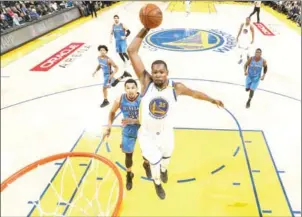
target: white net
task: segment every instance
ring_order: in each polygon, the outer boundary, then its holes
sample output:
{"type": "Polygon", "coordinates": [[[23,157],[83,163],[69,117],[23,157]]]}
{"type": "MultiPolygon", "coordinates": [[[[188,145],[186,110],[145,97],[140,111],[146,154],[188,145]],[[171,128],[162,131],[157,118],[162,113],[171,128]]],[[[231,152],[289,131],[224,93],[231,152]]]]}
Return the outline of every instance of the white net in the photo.
{"type": "Polygon", "coordinates": [[[69,157],[57,161],[48,163],[29,172],[11,184],[1,194],[1,210],[2,216],[110,216],[114,215],[119,200],[121,200],[121,190],[120,185],[121,181],[112,168],[102,161],[93,158],[85,157],[69,157]],[[57,170],[54,175],[54,170],[57,170]]]}

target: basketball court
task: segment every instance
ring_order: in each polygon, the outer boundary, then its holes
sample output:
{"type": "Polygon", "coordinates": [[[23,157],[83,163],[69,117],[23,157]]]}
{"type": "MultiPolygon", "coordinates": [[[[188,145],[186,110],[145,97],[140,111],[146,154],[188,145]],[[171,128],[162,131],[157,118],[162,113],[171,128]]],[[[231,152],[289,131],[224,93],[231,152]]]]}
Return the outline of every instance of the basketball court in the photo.
{"type": "MultiPolygon", "coordinates": [[[[226,109],[218,108],[212,104],[183,97],[178,98],[175,126],[175,149],[169,167],[169,182],[163,186],[166,192],[166,200],[157,199],[152,180],[145,177],[139,145],[135,147],[133,188],[130,192],[124,188],[119,216],[301,216],[301,35],[300,30],[280,15],[266,7],[261,10],[262,29],[255,26],[255,40],[253,50],[260,47],[268,64],[268,72],[255,94],[249,109],[244,108],[249,95],[244,91],[245,80],[243,65],[238,65],[239,55],[236,46],[236,38],[240,25],[253,10],[253,6],[249,4],[233,4],[229,2],[192,2],[190,15],[186,15],[184,3],[180,2],[155,2],[164,12],[163,24],[159,27],[149,32],[139,52],[148,71],[153,60],[161,59],[167,62],[170,78],[223,101],[226,109]]],[[[104,44],[109,47],[108,55],[120,66],[118,76],[124,72],[123,62],[115,52],[114,44],[108,44],[114,14],[119,14],[121,22],[131,30],[128,45],[142,27],[138,16],[140,8],[148,2],[123,2],[98,13],[98,19],[82,18],[2,56],[1,57],[1,182],[26,165],[45,157],[66,152],[88,152],[103,156],[115,165],[125,184],[124,154],[120,151],[121,133],[121,114],[117,114],[111,136],[108,140],[102,140],[102,130],[108,119],[108,113],[115,98],[123,92],[123,82],[109,90],[110,106],[99,108],[102,101],[102,79],[101,70],[95,78],[91,76],[97,66],[97,45],[104,44]],[[57,54],[61,49],[73,49],[73,53],[56,64],[42,65],[43,61],[57,54]]],[[[33,170],[16,181],[1,194],[3,214],[13,216],[111,216],[119,194],[117,178],[107,166],[95,160],[74,157],[57,160],[33,170]]],[[[128,65],[127,70],[134,76],[133,68],[128,65]]],[[[251,22],[257,21],[254,15],[251,22]]]]}

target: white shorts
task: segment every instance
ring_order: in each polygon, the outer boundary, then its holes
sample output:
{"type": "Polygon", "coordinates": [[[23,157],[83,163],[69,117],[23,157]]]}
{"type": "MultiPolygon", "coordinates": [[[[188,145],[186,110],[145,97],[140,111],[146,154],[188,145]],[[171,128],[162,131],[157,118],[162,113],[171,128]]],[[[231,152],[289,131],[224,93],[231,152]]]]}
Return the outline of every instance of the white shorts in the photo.
{"type": "Polygon", "coordinates": [[[163,132],[153,133],[152,133],[141,130],[140,131],[138,135],[138,139],[142,153],[143,157],[149,161],[150,163],[154,165],[160,162],[163,157],[171,157],[172,153],[174,149],[174,133],[173,129],[171,130],[163,132]]]}
{"type": "Polygon", "coordinates": [[[244,49],[245,50],[249,50],[251,46],[251,41],[245,38],[241,38],[240,40],[239,38],[238,48],[244,49]]]}

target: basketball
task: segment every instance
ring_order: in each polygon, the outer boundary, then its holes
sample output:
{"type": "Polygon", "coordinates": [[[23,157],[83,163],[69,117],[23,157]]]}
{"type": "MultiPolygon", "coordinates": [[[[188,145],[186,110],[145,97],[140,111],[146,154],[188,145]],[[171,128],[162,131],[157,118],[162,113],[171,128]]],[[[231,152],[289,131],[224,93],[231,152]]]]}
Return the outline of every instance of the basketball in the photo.
{"type": "Polygon", "coordinates": [[[150,29],[158,27],[162,22],[163,16],[162,12],[159,7],[154,4],[148,4],[141,8],[139,15],[141,23],[145,26],[143,27],[145,27],[150,29]]]}

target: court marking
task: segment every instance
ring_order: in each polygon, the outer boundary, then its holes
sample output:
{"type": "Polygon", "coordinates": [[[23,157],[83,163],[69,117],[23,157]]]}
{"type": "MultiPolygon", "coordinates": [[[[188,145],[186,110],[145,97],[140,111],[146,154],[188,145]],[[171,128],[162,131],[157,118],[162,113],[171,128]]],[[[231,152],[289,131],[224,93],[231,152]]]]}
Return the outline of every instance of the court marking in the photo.
{"type": "Polygon", "coordinates": [[[228,110],[229,109],[224,108],[225,111],[232,117],[236,124],[238,128],[240,137],[241,138],[241,142],[243,147],[244,153],[246,160],[250,177],[251,178],[251,182],[254,193],[255,198],[259,214],[260,217],[262,217],[260,202],[258,197],[257,190],[255,185],[254,178],[251,171],[251,166],[250,164],[248,155],[244,141],[244,139],[241,126],[239,123],[238,119],[234,116],[235,115],[228,110]]]}
{"type": "MultiPolygon", "coordinates": [[[[102,86],[103,84],[104,83],[99,83],[97,84],[87,85],[64,90],[63,91],[59,91],[52,93],[43,95],[26,100],[15,103],[1,108],[1,110],[7,109],[21,104],[33,101],[51,96],[68,92],[75,90],[89,88],[89,87],[102,86]]],[[[169,79],[176,80],[180,80],[197,81],[201,81],[217,83],[226,84],[245,87],[245,85],[230,82],[214,80],[191,78],[171,78],[169,79]]],[[[301,99],[299,99],[283,94],[272,91],[259,88],[257,90],[263,91],[266,92],[290,99],[300,102],[301,102],[301,99]]],[[[120,81],[123,82],[125,81],[120,81]]]]}
{"type": "Polygon", "coordinates": [[[223,165],[219,167],[211,172],[212,175],[225,168],[225,165],[223,165]]]}
{"type": "MultiPolygon", "coordinates": [[[[240,135],[243,145],[245,152],[246,152],[245,148],[244,140],[243,137],[241,128],[238,121],[232,113],[226,109],[225,109],[232,117],[236,123],[239,130],[240,135]]],[[[257,202],[258,212],[259,210],[259,215],[262,216],[262,215],[259,202],[258,200],[257,193],[255,190],[255,186],[254,186],[252,174],[250,170],[250,168],[249,169],[250,175],[251,181],[252,179],[252,183],[254,190],[255,198],[257,202]],[[258,205],[259,203],[259,207],[258,205]]],[[[248,158],[247,153],[244,154],[246,154],[246,158],[248,166],[248,167],[250,167],[249,162],[248,158]]],[[[285,190],[283,186],[283,184],[281,185],[284,191],[283,191],[285,194],[287,199],[287,196],[285,190]]],[[[281,179],[278,180],[282,183],[281,179]]],[[[80,89],[78,88],[72,88],[75,89],[80,89]]],[[[57,94],[55,93],[51,95],[57,94]]],[[[59,170],[61,168],[60,166],[59,170]]],[[[100,84],[95,84],[98,85],[100,84]]],[[[289,205],[289,200],[288,203],[289,205]]]]}
{"type": "Polygon", "coordinates": [[[282,181],[279,172],[278,174],[278,170],[272,153],[270,149],[266,138],[263,129],[261,132],[268,150],[275,170],[280,183],[282,188],[282,190],[285,196],[285,198],[289,207],[290,211],[292,215],[293,216],[294,216],[292,207],[289,200],[288,196],[287,196],[285,188],[282,181]]]}
{"type": "MultiPolygon", "coordinates": [[[[248,133],[250,131],[250,132],[261,132],[260,130],[247,130],[248,133]]],[[[211,130],[209,128],[206,128],[206,130],[211,130]]],[[[231,131],[234,132],[235,130],[229,130],[231,131]]],[[[222,130],[225,131],[226,129],[222,130]]],[[[199,128],[199,131],[201,128],[199,128]]],[[[214,129],[214,130],[217,130],[217,129],[214,129]]],[[[144,179],[143,176],[142,179],[144,179]]],[[[194,129],[196,129],[195,127],[194,129]]],[[[238,132],[238,130],[236,130],[238,132]]],[[[243,131],[245,131],[244,129],[243,131]]],[[[153,181],[151,180],[151,181],[153,181]]],[[[188,129],[188,128],[187,128],[188,129]]],[[[212,130],[213,130],[213,129],[212,130]]],[[[150,181],[150,180],[149,180],[150,181]]],[[[277,180],[278,181],[278,180],[277,180]]],[[[236,184],[235,185],[236,185],[236,184]]]]}

